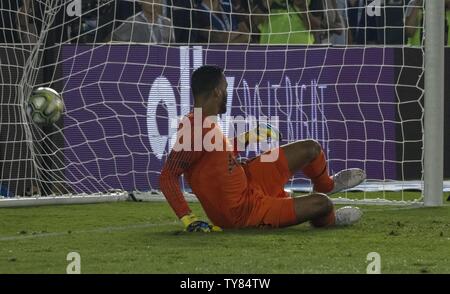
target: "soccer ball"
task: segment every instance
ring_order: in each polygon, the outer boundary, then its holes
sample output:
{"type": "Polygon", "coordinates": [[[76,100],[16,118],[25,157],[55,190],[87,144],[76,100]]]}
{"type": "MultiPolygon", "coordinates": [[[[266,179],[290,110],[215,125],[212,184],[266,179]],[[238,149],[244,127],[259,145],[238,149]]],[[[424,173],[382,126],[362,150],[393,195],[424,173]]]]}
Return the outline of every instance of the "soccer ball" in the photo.
{"type": "Polygon", "coordinates": [[[32,95],[29,99],[27,108],[27,112],[34,123],[41,125],[49,125],[55,123],[60,117],[63,111],[64,107],[63,101],[60,94],[54,90],[50,88],[46,87],[40,87],[34,91],[32,95]]]}

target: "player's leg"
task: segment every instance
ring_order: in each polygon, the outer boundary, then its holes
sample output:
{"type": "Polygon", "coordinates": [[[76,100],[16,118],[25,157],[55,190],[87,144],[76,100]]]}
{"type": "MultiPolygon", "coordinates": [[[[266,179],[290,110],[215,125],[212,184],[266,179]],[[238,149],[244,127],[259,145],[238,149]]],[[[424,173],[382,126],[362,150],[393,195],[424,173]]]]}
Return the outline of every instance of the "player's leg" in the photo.
{"type": "Polygon", "coordinates": [[[325,227],[349,225],[359,221],[363,213],[356,207],[351,207],[349,206],[340,208],[335,210],[332,201],[326,194],[315,193],[306,196],[294,198],[295,212],[298,223],[301,223],[306,221],[310,221],[311,225],[315,227],[325,227]]]}
{"type": "Polygon", "coordinates": [[[305,175],[310,178],[314,185],[314,191],[322,193],[332,194],[355,186],[359,184],[365,180],[366,176],[364,171],[356,168],[344,170],[332,176],[329,175],[325,155],[320,144],[316,141],[312,140],[302,140],[280,147],[284,152],[285,157],[287,161],[287,166],[292,174],[300,170],[302,170],[305,175]]]}
{"type": "Polygon", "coordinates": [[[317,141],[313,140],[303,140],[284,145],[280,147],[284,152],[289,170],[293,174],[298,171],[301,170],[321,154],[322,150],[321,146],[317,141]]]}
{"type": "Polygon", "coordinates": [[[333,180],[329,177],[326,161],[321,147],[319,143],[313,140],[302,140],[282,146],[274,150],[277,152],[268,151],[264,154],[267,158],[276,159],[272,161],[262,160],[262,155],[255,157],[245,165],[246,174],[250,175],[250,180],[263,187],[266,194],[273,197],[282,197],[285,195],[284,190],[284,186],[296,171],[303,170],[304,174],[310,178],[315,185],[314,190],[321,193],[326,193],[332,190],[334,186],[333,180]],[[269,152],[274,154],[268,156],[269,152]],[[273,158],[275,154],[277,157],[273,158]]]}
{"type": "Polygon", "coordinates": [[[302,222],[310,221],[314,226],[321,227],[333,225],[335,220],[334,217],[334,206],[332,202],[326,194],[315,193],[308,195],[294,198],[294,207],[295,215],[297,220],[297,224],[304,223],[302,222]]]}
{"type": "Polygon", "coordinates": [[[306,196],[291,198],[261,197],[258,201],[258,209],[251,214],[248,220],[248,226],[270,227],[274,228],[281,227],[285,227],[295,225],[309,221],[313,227],[327,227],[352,224],[356,222],[360,219],[362,214],[358,208],[348,207],[341,208],[335,211],[333,203],[327,195],[319,193],[314,193],[306,196]]]}
{"type": "Polygon", "coordinates": [[[334,219],[329,220],[330,216],[334,211],[333,204],[325,194],[315,193],[308,195],[294,198],[288,197],[279,198],[269,196],[255,197],[255,206],[258,209],[253,209],[247,220],[247,226],[268,227],[274,228],[291,226],[306,222],[311,221],[313,225],[320,226],[334,225],[334,219]]]}
{"type": "MultiPolygon", "coordinates": [[[[312,162],[316,158],[318,158],[322,151],[320,144],[313,140],[302,140],[282,146],[276,149],[266,152],[262,155],[256,157],[249,161],[244,165],[247,175],[250,175],[250,180],[263,187],[266,193],[271,196],[275,196],[277,191],[282,189],[295,172],[301,170],[312,162]],[[273,160],[262,160],[263,155],[273,160]]],[[[326,166],[326,162],[323,155],[323,162],[314,164],[321,172],[326,166]]],[[[332,185],[332,181],[328,177],[328,171],[324,171],[326,175],[325,179],[332,185]]]]}
{"type": "Polygon", "coordinates": [[[302,170],[305,175],[311,179],[314,185],[314,190],[323,193],[330,192],[334,187],[334,183],[329,175],[325,156],[319,143],[314,140],[303,140],[285,145],[281,147],[284,152],[289,170],[293,174],[298,171],[302,170]]]}
{"type": "MultiPolygon", "coordinates": [[[[260,187],[267,196],[279,198],[290,197],[288,193],[285,192],[284,187],[292,176],[287,165],[287,161],[283,150],[278,147],[270,158],[274,161],[268,161],[262,160],[262,155],[256,157],[246,163],[243,166],[247,176],[249,185],[255,185],[260,187]]],[[[265,156],[273,150],[264,153],[265,156]]]]}
{"type": "MultiPolygon", "coordinates": [[[[365,178],[365,172],[359,169],[350,169],[344,170],[330,177],[325,156],[319,143],[313,140],[303,140],[282,146],[272,153],[278,157],[268,156],[275,161],[267,161],[261,160],[262,156],[256,157],[246,164],[244,166],[250,182],[254,182],[263,188],[266,194],[273,197],[285,197],[284,186],[296,171],[302,170],[305,175],[311,179],[314,185],[314,191],[321,193],[333,194],[339,191],[353,187],[361,183],[365,178]]],[[[265,152],[266,156],[273,151],[265,152]]]]}
{"type": "Polygon", "coordinates": [[[277,153],[279,157],[274,162],[264,162],[259,155],[244,166],[249,179],[249,185],[256,185],[262,188],[264,194],[268,196],[260,199],[259,207],[249,219],[248,226],[261,226],[282,227],[299,224],[309,220],[314,227],[322,227],[336,225],[348,225],[358,220],[362,216],[357,208],[349,208],[334,210],[334,205],[326,195],[319,193],[315,193],[306,196],[287,199],[284,186],[292,175],[298,170],[302,170],[304,174],[312,179],[315,191],[331,192],[354,186],[366,178],[360,175],[365,174],[360,170],[347,170],[330,177],[328,171],[325,157],[320,144],[313,140],[304,140],[280,147],[277,153]]]}

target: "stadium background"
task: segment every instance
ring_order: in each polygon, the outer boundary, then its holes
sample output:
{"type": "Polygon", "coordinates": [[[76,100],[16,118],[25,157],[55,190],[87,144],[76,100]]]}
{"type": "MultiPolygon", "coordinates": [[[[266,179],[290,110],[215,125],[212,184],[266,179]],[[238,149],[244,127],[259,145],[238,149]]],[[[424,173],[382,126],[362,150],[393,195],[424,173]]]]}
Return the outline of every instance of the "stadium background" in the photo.
{"type": "MultiPolygon", "coordinates": [[[[422,110],[417,103],[405,103],[409,101],[415,101],[422,94],[417,88],[408,86],[416,83],[422,61],[422,53],[421,49],[406,48],[404,49],[394,49],[394,64],[399,65],[395,67],[396,72],[393,81],[399,81],[396,86],[400,104],[399,112],[396,112],[396,119],[400,122],[399,113],[402,117],[403,123],[397,125],[396,141],[406,141],[404,146],[398,145],[394,160],[402,163],[396,165],[398,175],[403,175],[403,180],[416,180],[421,178],[421,167],[420,163],[421,153],[421,139],[422,133],[420,121],[414,120],[414,115],[422,110]],[[403,125],[403,133],[401,128],[403,125]]],[[[21,137],[22,130],[19,125],[8,124],[13,118],[18,116],[20,112],[20,106],[17,101],[12,101],[17,97],[15,93],[17,89],[15,85],[19,82],[21,74],[20,70],[26,56],[26,50],[1,48],[0,58],[9,58],[8,62],[1,60],[1,71],[3,82],[2,89],[3,97],[9,97],[8,101],[3,98],[1,108],[1,136],[13,136],[9,138],[1,138],[0,143],[7,146],[0,146],[0,158],[14,159],[4,163],[1,178],[5,181],[9,180],[10,189],[24,187],[20,180],[29,177],[29,171],[26,167],[26,159],[21,149],[25,143],[14,140],[14,136],[21,137]],[[9,154],[3,154],[6,150],[9,154]],[[22,58],[11,58],[17,56],[22,58]]],[[[450,86],[447,82],[446,86],[445,111],[445,129],[450,129],[450,86]]],[[[61,81],[53,86],[57,89],[62,86],[63,68],[68,63],[62,63],[57,71],[55,80],[61,81]]],[[[62,135],[55,132],[51,139],[62,150],[64,142],[62,135]]],[[[89,87],[84,90],[83,99],[104,99],[95,92],[89,97],[89,87]]],[[[445,177],[450,178],[450,156],[445,155],[445,177]]],[[[68,57],[75,47],[70,45],[65,45],[65,57],[68,57]]],[[[114,92],[105,99],[115,100],[120,99],[118,91],[114,92]]],[[[445,151],[450,148],[450,136],[445,135],[445,151]]],[[[68,95],[72,99],[82,93],[69,91],[68,95]]],[[[446,76],[450,77],[450,64],[446,63],[446,76]]],[[[42,71],[37,79],[43,80],[46,71],[42,71]]],[[[151,169],[158,169],[161,163],[156,163],[151,169]]],[[[179,101],[179,92],[174,88],[177,101],[179,101]]],[[[145,81],[147,89],[152,81],[145,81]]],[[[163,134],[166,130],[162,127],[159,131],[163,134]]],[[[74,100],[69,100],[65,103],[69,104],[74,100]]],[[[450,47],[445,54],[450,54],[450,47]]],[[[63,128],[64,121],[59,122],[63,128]]],[[[72,129],[64,128],[65,132],[72,129]]],[[[235,104],[239,102],[235,97],[235,104]]],[[[55,156],[64,156],[61,153],[55,156]]],[[[86,54],[89,58],[92,54],[86,54]]],[[[125,78],[120,82],[126,82],[125,78]]],[[[65,122],[70,123],[66,118],[65,122]]]]}

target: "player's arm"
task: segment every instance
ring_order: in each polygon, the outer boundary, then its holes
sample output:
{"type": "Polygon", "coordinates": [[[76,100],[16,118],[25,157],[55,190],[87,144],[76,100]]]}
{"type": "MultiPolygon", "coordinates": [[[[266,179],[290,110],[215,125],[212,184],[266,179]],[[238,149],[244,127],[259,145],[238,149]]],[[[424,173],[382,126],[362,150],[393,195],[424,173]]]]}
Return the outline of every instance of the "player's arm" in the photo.
{"type": "Polygon", "coordinates": [[[180,218],[191,213],[191,211],[184,197],[180,186],[179,179],[186,169],[192,164],[194,157],[194,152],[184,151],[177,151],[179,152],[172,151],[169,155],[160,175],[160,188],[176,215],[180,218]]]}
{"type": "Polygon", "coordinates": [[[186,231],[192,232],[201,231],[203,232],[218,231],[221,229],[206,222],[200,220],[193,214],[186,201],[182,192],[179,181],[180,176],[195,162],[197,154],[193,151],[176,151],[172,150],[162,170],[160,178],[160,188],[175,213],[185,226],[186,231]]]}

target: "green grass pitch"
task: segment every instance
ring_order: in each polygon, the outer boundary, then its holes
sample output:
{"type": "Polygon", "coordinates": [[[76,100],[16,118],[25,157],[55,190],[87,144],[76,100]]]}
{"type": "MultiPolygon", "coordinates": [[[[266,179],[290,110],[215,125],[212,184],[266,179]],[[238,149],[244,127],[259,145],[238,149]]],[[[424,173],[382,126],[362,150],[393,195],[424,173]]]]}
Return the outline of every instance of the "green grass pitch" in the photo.
{"type": "MultiPolygon", "coordinates": [[[[65,273],[69,263],[66,259],[68,252],[78,252],[81,257],[81,273],[325,273],[365,273],[368,265],[367,256],[371,251],[381,254],[381,273],[450,273],[450,206],[435,208],[420,208],[384,206],[360,206],[364,213],[362,221],[351,227],[331,229],[313,229],[307,224],[276,230],[260,230],[256,229],[234,230],[208,234],[183,232],[181,225],[166,202],[148,202],[144,203],[123,202],[119,203],[0,209],[0,273],[65,273]]],[[[204,216],[199,203],[190,203],[195,214],[204,216]]]]}

